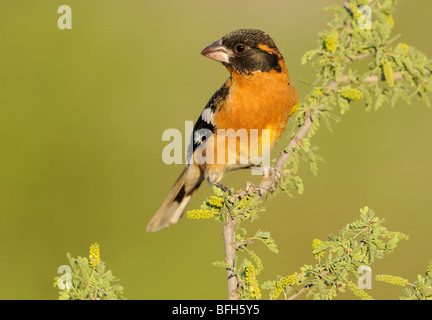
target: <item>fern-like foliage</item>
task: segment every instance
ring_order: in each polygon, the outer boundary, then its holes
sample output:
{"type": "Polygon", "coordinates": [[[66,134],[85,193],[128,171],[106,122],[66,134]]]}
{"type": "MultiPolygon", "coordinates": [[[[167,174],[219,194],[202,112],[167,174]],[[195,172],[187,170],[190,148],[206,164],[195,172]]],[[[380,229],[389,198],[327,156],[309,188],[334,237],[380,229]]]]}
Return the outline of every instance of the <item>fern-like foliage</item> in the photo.
{"type": "Polygon", "coordinates": [[[113,275],[112,270],[106,270],[105,263],[100,258],[99,245],[93,244],[90,248],[89,258],[79,256],[76,259],[67,253],[69,264],[62,267],[67,272],[61,277],[55,277],[54,287],[59,288],[59,300],[124,300],[123,292],[124,288],[116,282],[120,281],[113,275]]]}

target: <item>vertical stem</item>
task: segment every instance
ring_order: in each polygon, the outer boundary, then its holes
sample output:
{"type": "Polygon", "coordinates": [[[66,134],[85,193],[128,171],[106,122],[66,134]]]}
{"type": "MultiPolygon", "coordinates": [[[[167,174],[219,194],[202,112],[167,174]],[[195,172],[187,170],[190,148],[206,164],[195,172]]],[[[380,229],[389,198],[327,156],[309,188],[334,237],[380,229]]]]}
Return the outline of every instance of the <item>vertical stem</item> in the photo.
{"type": "Polygon", "coordinates": [[[86,289],[87,289],[89,294],[91,298],[91,300],[95,300],[95,299],[90,291],[90,286],[92,278],[95,272],[95,270],[94,268],[91,274],[90,278],[87,285],[86,284],[86,289]]]}
{"type": "MultiPolygon", "coordinates": [[[[228,206],[226,209],[226,221],[223,227],[223,232],[225,252],[225,262],[229,263],[230,265],[234,266],[235,253],[234,240],[234,235],[236,227],[236,219],[232,218],[228,206]]],[[[234,269],[230,268],[227,268],[228,294],[228,300],[238,300],[239,294],[237,293],[238,283],[237,277],[234,272],[234,269]]]]}

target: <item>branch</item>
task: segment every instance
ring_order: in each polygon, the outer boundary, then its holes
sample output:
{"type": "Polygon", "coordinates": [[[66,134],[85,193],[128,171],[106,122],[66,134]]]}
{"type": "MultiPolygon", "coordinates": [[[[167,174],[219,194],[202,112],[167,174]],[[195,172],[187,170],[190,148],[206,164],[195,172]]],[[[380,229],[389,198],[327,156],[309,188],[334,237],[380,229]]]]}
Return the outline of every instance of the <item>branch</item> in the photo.
{"type": "MultiPolygon", "coordinates": [[[[363,81],[365,83],[377,83],[377,82],[385,80],[380,77],[381,76],[375,75],[372,75],[365,77],[363,81]]],[[[402,72],[397,72],[395,73],[394,73],[393,77],[395,81],[403,81],[404,77],[402,72]]],[[[342,74],[339,84],[346,83],[350,83],[352,82],[346,74],[342,74]]],[[[425,73],[429,75],[431,74],[431,70],[427,69],[425,69],[425,73]]],[[[420,70],[415,70],[416,73],[420,74],[420,70]]],[[[368,55],[364,55],[364,57],[370,56],[368,55]]]]}
{"type": "Polygon", "coordinates": [[[238,287],[238,282],[236,274],[234,272],[234,266],[235,252],[236,252],[234,235],[236,228],[237,221],[236,218],[232,217],[230,211],[228,207],[226,207],[226,221],[223,226],[223,233],[225,253],[225,262],[232,266],[232,268],[226,268],[228,283],[228,300],[238,300],[239,296],[237,291],[238,287]]]}

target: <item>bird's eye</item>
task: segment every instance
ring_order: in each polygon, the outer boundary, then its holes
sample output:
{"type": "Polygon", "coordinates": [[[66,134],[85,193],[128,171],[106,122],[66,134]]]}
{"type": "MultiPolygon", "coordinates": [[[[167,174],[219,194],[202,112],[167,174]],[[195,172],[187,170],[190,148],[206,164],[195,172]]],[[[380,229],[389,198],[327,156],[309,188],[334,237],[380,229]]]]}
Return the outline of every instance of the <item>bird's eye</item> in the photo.
{"type": "Polygon", "coordinates": [[[243,44],[239,44],[235,46],[235,51],[238,53],[244,52],[246,48],[245,47],[243,44]]]}

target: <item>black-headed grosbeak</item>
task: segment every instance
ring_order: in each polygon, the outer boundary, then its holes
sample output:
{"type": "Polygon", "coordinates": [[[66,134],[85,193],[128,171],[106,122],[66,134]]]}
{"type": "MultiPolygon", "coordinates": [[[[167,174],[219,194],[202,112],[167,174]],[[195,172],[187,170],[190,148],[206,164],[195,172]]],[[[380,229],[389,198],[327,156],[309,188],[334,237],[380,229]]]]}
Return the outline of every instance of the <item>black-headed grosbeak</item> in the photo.
{"type": "Polygon", "coordinates": [[[241,129],[250,136],[253,129],[257,129],[259,142],[264,140],[263,131],[268,128],[270,149],[274,147],[285,129],[289,117],[293,112],[298,102],[298,95],[292,84],[283,58],[271,37],[263,31],[251,29],[240,29],[227,34],[204,49],[200,54],[220,62],[230,71],[230,77],[211,98],[202,112],[194,127],[186,168],[182,172],[159,209],[147,227],[147,231],[157,231],[180,220],[192,196],[205,178],[212,184],[224,188],[220,181],[226,172],[237,169],[251,166],[252,160],[248,153],[251,149],[246,148],[246,154],[240,154],[241,141],[234,144],[235,148],[230,148],[226,142],[227,137],[222,129],[232,129],[236,132],[241,129]],[[235,161],[226,161],[235,152],[235,161]],[[220,150],[223,155],[219,157],[220,150]]]}

